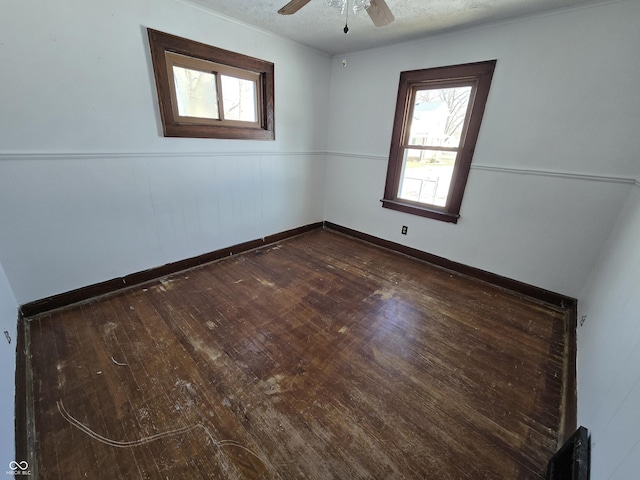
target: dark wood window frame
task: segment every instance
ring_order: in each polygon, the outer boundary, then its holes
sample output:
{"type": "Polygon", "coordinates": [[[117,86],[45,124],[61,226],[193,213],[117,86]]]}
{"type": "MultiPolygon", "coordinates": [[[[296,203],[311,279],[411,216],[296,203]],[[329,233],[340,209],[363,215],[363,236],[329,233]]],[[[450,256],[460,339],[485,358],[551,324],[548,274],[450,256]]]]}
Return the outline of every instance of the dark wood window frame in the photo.
{"type": "Polygon", "coordinates": [[[273,63],[168,34],[147,28],[164,137],[171,137],[271,140],[275,140],[274,95],[274,67],[273,63]],[[172,53],[190,57],[196,63],[211,63],[256,75],[257,82],[257,123],[225,121],[180,116],[175,102],[175,90],[171,70],[172,53]]]}
{"type": "Polygon", "coordinates": [[[381,201],[383,207],[403,212],[453,223],[457,223],[463,196],[493,74],[497,60],[481,62],[419,70],[401,72],[398,93],[386,181],[384,197],[381,201]],[[410,149],[408,139],[416,90],[432,88],[445,88],[452,86],[471,86],[472,88],[459,146],[448,196],[444,207],[399,198],[399,191],[403,167],[405,150],[410,149]]]}

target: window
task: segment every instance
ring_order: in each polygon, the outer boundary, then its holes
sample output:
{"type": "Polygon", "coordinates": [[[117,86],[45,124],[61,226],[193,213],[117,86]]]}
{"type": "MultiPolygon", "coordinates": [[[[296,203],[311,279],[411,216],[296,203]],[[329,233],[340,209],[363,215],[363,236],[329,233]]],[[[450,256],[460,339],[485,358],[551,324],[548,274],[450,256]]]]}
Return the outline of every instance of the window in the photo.
{"type": "Polygon", "coordinates": [[[164,135],[168,137],[188,137],[274,140],[274,68],[272,63],[217,48],[153,30],[148,29],[151,52],[164,135]]]}
{"type": "Polygon", "coordinates": [[[454,223],[458,221],[461,203],[496,61],[483,62],[421,70],[401,72],[384,197],[382,201],[383,207],[454,223]]]}

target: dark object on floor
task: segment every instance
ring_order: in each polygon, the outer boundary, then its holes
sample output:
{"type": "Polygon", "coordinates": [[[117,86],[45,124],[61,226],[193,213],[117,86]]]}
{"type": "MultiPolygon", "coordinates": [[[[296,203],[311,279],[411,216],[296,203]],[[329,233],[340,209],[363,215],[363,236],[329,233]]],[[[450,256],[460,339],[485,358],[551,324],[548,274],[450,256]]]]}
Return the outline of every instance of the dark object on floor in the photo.
{"type": "Polygon", "coordinates": [[[589,480],[590,476],[590,439],[587,428],[581,426],[549,461],[547,477],[548,480],[589,480]]]}

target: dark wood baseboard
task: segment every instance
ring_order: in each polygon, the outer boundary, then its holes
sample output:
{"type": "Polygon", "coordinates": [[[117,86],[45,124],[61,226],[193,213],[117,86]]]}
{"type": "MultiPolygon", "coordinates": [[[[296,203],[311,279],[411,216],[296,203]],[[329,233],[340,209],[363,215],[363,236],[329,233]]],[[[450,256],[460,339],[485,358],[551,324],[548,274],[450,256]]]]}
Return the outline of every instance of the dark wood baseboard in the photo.
{"type": "Polygon", "coordinates": [[[558,449],[567,441],[577,428],[577,325],[577,317],[578,313],[576,300],[567,310],[566,339],[565,356],[565,369],[564,373],[563,386],[565,390],[563,397],[563,407],[562,430],[559,436],[558,449]]]}
{"type": "Polygon", "coordinates": [[[27,461],[33,478],[37,478],[37,463],[35,459],[35,434],[33,400],[33,389],[30,348],[30,342],[28,326],[24,317],[20,314],[17,321],[17,334],[15,384],[15,414],[14,418],[15,438],[15,461],[20,462],[27,461]]]}
{"type": "Polygon", "coordinates": [[[577,423],[577,393],[576,370],[577,338],[576,332],[577,326],[577,299],[560,294],[483,270],[456,262],[410,247],[383,239],[339,225],[325,221],[324,227],[367,242],[426,262],[516,293],[563,309],[566,313],[566,344],[563,389],[563,415],[558,436],[558,446],[562,445],[571,434],[575,431],[577,423]]]}
{"type": "Polygon", "coordinates": [[[15,460],[19,462],[27,460],[26,455],[27,435],[26,404],[25,400],[27,396],[26,390],[27,386],[26,376],[27,368],[26,364],[28,355],[24,345],[26,345],[24,328],[25,322],[21,315],[17,322],[17,334],[15,382],[15,417],[14,421],[15,425],[15,460]]]}
{"type": "Polygon", "coordinates": [[[31,317],[93,298],[147,282],[188,269],[212,262],[231,255],[237,254],[270,244],[323,227],[323,221],[307,225],[228,247],[194,257],[174,262],[91,285],[24,304],[19,308],[24,317],[31,317]]]}
{"type": "Polygon", "coordinates": [[[578,301],[574,298],[566,296],[480,269],[463,264],[410,247],[393,242],[326,221],[324,221],[325,227],[388,249],[413,257],[426,262],[488,283],[537,300],[549,304],[563,308],[569,308],[578,301]]]}
{"type": "Polygon", "coordinates": [[[324,227],[421,260],[440,267],[465,275],[540,301],[563,308],[569,308],[578,303],[576,299],[476,268],[440,257],[417,249],[393,242],[326,221],[311,224],[271,235],[200,255],[98,283],[24,304],[20,308],[23,317],[30,317],[92,298],[153,280],[217,260],[227,256],[240,253],[320,228],[324,227]]]}

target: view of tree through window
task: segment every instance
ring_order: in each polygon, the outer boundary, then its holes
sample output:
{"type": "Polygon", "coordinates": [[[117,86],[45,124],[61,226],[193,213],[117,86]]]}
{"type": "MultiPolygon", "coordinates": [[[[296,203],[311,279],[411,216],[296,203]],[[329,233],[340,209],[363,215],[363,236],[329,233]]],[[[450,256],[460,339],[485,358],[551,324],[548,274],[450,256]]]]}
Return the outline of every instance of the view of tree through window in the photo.
{"type": "Polygon", "coordinates": [[[221,75],[222,91],[223,95],[224,119],[252,122],[257,122],[256,109],[256,82],[225,75],[221,75]]]}
{"type": "Polygon", "coordinates": [[[399,197],[408,200],[445,207],[456,160],[465,117],[468,109],[471,86],[416,90],[408,139],[403,160],[403,170],[399,197]]]}
{"type": "Polygon", "coordinates": [[[214,119],[219,119],[216,83],[216,75],[213,73],[207,73],[173,65],[173,71],[179,116],[183,116],[214,119]]]}

